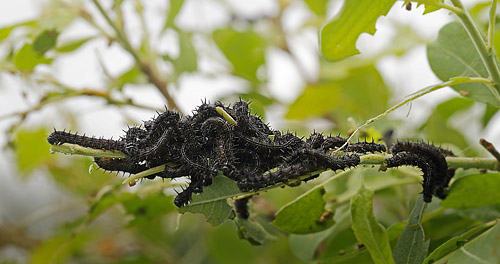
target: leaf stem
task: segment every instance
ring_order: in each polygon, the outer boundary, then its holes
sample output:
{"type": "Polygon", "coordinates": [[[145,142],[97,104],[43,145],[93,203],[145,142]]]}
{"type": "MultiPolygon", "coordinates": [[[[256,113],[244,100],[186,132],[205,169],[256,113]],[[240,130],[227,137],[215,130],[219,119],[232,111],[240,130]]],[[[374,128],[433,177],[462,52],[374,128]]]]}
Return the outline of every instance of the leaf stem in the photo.
{"type": "Polygon", "coordinates": [[[362,125],[357,128],[349,137],[346,142],[346,143],[333,152],[338,152],[347,146],[353,137],[361,130],[378,120],[384,117],[390,113],[404,105],[425,95],[429,93],[445,87],[451,86],[464,83],[477,82],[481,83],[492,84],[492,81],[489,79],[473,77],[457,77],[453,78],[448,81],[426,87],[416,92],[409,95],[408,98],[388,109],[384,112],[368,120],[362,125]]]}
{"type": "Polygon", "coordinates": [[[489,17],[488,34],[488,39],[487,48],[490,52],[493,50],[494,40],[495,20],[496,18],[497,0],[492,0],[492,3],[490,9],[489,17]]]}
{"type": "MultiPolygon", "coordinates": [[[[460,0],[451,0],[453,5],[461,10],[461,12],[455,12],[455,13],[461,22],[468,33],[475,47],[478,52],[485,67],[488,72],[489,76],[493,81],[493,89],[490,89],[500,103],[500,71],[496,62],[496,57],[493,56],[495,53],[488,47],[483,38],[479,30],[468,12],[464,7],[460,0]]],[[[494,23],[494,18],[490,18],[490,24],[492,19],[494,23]]],[[[491,30],[493,30],[493,26],[490,25],[491,30]]],[[[496,5],[496,0],[494,0],[494,1],[496,5]]]]}

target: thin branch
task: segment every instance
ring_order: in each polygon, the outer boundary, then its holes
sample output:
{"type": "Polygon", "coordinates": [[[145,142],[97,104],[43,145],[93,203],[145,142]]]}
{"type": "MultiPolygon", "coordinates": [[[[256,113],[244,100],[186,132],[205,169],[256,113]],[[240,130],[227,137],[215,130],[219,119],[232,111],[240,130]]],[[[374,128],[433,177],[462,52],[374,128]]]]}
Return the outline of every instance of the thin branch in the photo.
{"type": "Polygon", "coordinates": [[[110,26],[112,27],[115,32],[117,40],[128,53],[131,54],[137,64],[142,72],[147,76],[149,81],[160,91],[165,98],[167,102],[168,108],[172,110],[180,111],[180,109],[173,98],[168,91],[167,86],[167,82],[160,75],[150,64],[155,62],[149,63],[139,56],[139,54],[132,46],[122,30],[113,22],[101,5],[98,0],[91,0],[94,4],[110,26]]]}
{"type": "Polygon", "coordinates": [[[378,120],[384,117],[390,113],[404,105],[425,95],[429,93],[445,87],[456,85],[458,84],[474,82],[481,83],[490,84],[493,82],[489,79],[481,78],[455,77],[446,82],[426,87],[412,94],[410,94],[408,98],[388,109],[384,112],[368,120],[362,125],[357,128],[349,137],[346,141],[347,142],[335,151],[336,153],[346,147],[354,136],[361,130],[378,120]]]}
{"type": "Polygon", "coordinates": [[[460,9],[462,11],[455,13],[459,19],[462,23],[480,56],[481,59],[490,77],[493,81],[493,88],[489,85],[491,92],[500,103],[500,70],[496,63],[496,56],[493,56],[494,53],[490,52],[479,30],[466,9],[464,7],[460,0],[451,0],[454,6],[460,9]]]}
{"type": "Polygon", "coordinates": [[[483,138],[480,139],[480,144],[496,158],[499,163],[500,161],[500,153],[496,149],[492,143],[483,138]]]}
{"type": "MultiPolygon", "coordinates": [[[[472,168],[483,169],[498,171],[500,170],[500,163],[495,159],[488,158],[466,157],[447,157],[446,160],[450,168],[461,168],[468,169],[472,168]]],[[[74,155],[80,155],[109,158],[123,158],[128,157],[124,153],[117,151],[109,151],[99,150],[68,144],[61,145],[51,145],[51,151],[74,155]]],[[[386,159],[393,156],[389,154],[368,154],[360,157],[360,165],[377,165],[386,166],[386,159]]],[[[163,165],[154,167],[134,175],[128,178],[122,182],[123,184],[163,171],[166,165],[163,165]]],[[[318,170],[303,176],[301,179],[310,177],[321,173],[326,170],[318,170]]],[[[174,164],[167,164],[170,166],[174,166],[174,164]]]]}

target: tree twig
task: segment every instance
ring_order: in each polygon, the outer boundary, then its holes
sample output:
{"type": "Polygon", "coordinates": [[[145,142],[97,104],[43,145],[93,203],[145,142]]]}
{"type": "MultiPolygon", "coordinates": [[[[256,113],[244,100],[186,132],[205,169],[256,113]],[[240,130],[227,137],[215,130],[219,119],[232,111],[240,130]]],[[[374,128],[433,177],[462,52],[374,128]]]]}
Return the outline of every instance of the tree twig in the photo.
{"type": "Polygon", "coordinates": [[[128,39],[122,30],[114,23],[106,12],[101,5],[98,0],[93,0],[94,5],[96,6],[100,13],[105,19],[115,32],[117,40],[122,46],[134,59],[140,70],[147,76],[149,81],[155,86],[166,99],[168,108],[172,110],[180,111],[180,109],[173,98],[168,91],[167,87],[167,83],[154,68],[149,64],[156,63],[154,62],[150,62],[141,57],[137,51],[133,48],[128,39]]]}
{"type": "Polygon", "coordinates": [[[479,141],[482,146],[496,158],[499,163],[500,161],[500,154],[496,149],[492,143],[483,138],[481,138],[480,141],[479,141]]]}

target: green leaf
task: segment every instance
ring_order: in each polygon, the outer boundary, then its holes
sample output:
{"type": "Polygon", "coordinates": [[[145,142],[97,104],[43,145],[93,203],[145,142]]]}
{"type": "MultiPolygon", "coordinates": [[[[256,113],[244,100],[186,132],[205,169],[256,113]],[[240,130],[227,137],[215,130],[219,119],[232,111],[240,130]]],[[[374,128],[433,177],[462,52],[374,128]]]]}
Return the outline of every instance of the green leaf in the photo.
{"type": "Polygon", "coordinates": [[[67,53],[72,52],[76,50],[86,43],[90,40],[94,39],[94,37],[89,37],[81,39],[80,39],[67,42],[60,45],[59,44],[57,48],[56,46],[56,51],[60,53],[67,53]]]}
{"type": "Polygon", "coordinates": [[[444,0],[417,0],[417,7],[424,3],[425,7],[424,15],[438,10],[442,8],[438,6],[440,5],[438,4],[444,4],[444,0]]]}
{"type": "Polygon", "coordinates": [[[420,195],[415,204],[411,214],[407,225],[393,250],[394,261],[398,264],[407,263],[421,264],[427,254],[429,242],[425,242],[424,230],[421,224],[422,216],[426,205],[423,201],[422,195],[420,195]]]}
{"type": "Polygon", "coordinates": [[[373,213],[373,191],[367,189],[362,185],[356,195],[351,198],[351,216],[352,228],[357,239],[366,246],[372,258],[375,263],[394,263],[387,233],[385,229],[381,224],[377,222],[373,213]]]}
{"type": "MultiPolygon", "coordinates": [[[[429,63],[434,73],[443,81],[448,81],[450,78],[459,76],[488,78],[488,74],[469,36],[461,24],[457,22],[453,22],[446,25],[440,30],[438,38],[435,42],[428,44],[427,49],[427,54],[429,63]]],[[[496,106],[500,106],[500,102],[495,97],[486,84],[478,83],[466,83],[451,87],[462,95],[473,99],[477,101],[489,104],[496,106]]]]}
{"type": "Polygon", "coordinates": [[[112,86],[116,85],[116,86],[118,90],[122,90],[125,84],[143,84],[147,83],[147,79],[145,75],[138,69],[137,65],[133,64],[129,70],[125,72],[112,82],[112,86]]]}
{"type": "Polygon", "coordinates": [[[192,40],[191,34],[179,31],[179,40],[180,52],[178,58],[171,60],[175,70],[175,80],[183,73],[188,72],[193,72],[197,70],[197,54],[196,50],[193,45],[192,40]]]}
{"type": "Polygon", "coordinates": [[[437,106],[433,113],[429,116],[427,120],[420,128],[421,131],[425,132],[428,138],[432,138],[435,143],[450,143],[463,149],[467,148],[469,144],[462,132],[450,126],[450,122],[449,121],[450,117],[461,111],[467,111],[474,103],[474,101],[466,98],[457,97],[441,103],[437,106]]]}
{"type": "Polygon", "coordinates": [[[319,245],[327,238],[331,235],[334,230],[335,224],[334,226],[326,230],[320,232],[308,234],[300,235],[291,234],[289,238],[290,242],[290,246],[294,255],[298,257],[302,262],[306,263],[313,260],[315,252],[316,252],[319,245]]]}
{"type": "Polygon", "coordinates": [[[31,251],[29,262],[31,264],[60,263],[67,263],[69,258],[74,254],[79,251],[83,251],[84,247],[96,236],[90,233],[81,233],[73,237],[71,234],[59,234],[46,239],[39,245],[31,251]]]}
{"type": "Polygon", "coordinates": [[[304,0],[304,1],[307,5],[311,11],[313,11],[316,15],[320,16],[324,16],[326,13],[326,9],[328,2],[328,0],[304,0]]]}
{"type": "Polygon", "coordinates": [[[134,217],[129,223],[130,226],[141,224],[146,224],[154,219],[162,216],[170,212],[175,211],[175,207],[172,201],[174,197],[170,196],[167,196],[162,193],[157,193],[143,197],[138,196],[123,201],[123,205],[126,211],[130,215],[134,217]]]}
{"type": "Polygon", "coordinates": [[[183,6],[184,0],[170,0],[169,3],[170,5],[168,10],[167,17],[163,30],[164,30],[170,27],[175,27],[175,19],[178,14],[183,6]]]}
{"type": "Polygon", "coordinates": [[[376,1],[370,0],[352,0],[345,1],[343,7],[339,14],[322,28],[320,32],[320,46],[322,54],[329,60],[340,60],[360,53],[356,48],[356,42],[359,36],[364,33],[374,34],[376,30],[375,26],[376,22],[379,17],[387,14],[395,2],[395,0],[380,0],[376,1]]]}
{"type": "Polygon", "coordinates": [[[121,184],[113,186],[106,186],[99,192],[99,196],[91,203],[88,213],[90,223],[102,213],[113,206],[134,198],[138,195],[126,192],[122,193],[116,193],[121,184]]]}
{"type": "Polygon", "coordinates": [[[38,35],[33,44],[33,49],[38,52],[38,53],[43,54],[54,47],[56,47],[55,46],[57,42],[57,38],[59,34],[60,33],[55,30],[45,30],[39,35],[38,35]]]}
{"type": "Polygon", "coordinates": [[[46,138],[48,134],[46,128],[40,128],[36,130],[20,130],[16,135],[15,141],[16,143],[16,151],[17,165],[21,172],[27,173],[31,171],[37,167],[51,158],[50,152],[49,150],[50,146],[47,142],[46,138]]]}
{"type": "Polygon", "coordinates": [[[0,41],[2,41],[9,36],[12,31],[12,30],[25,26],[35,26],[37,22],[33,21],[27,21],[25,22],[24,22],[1,28],[0,29],[0,41]]]}
{"type": "Polygon", "coordinates": [[[451,185],[449,195],[440,203],[443,207],[459,209],[477,207],[485,205],[500,204],[500,173],[486,173],[484,174],[479,174],[466,176],[457,180],[451,185]]]}
{"type": "Polygon", "coordinates": [[[33,45],[29,44],[25,44],[15,55],[14,63],[17,69],[23,71],[31,71],[39,64],[48,64],[52,62],[52,59],[46,58],[34,49],[33,45]]]}
{"type": "Polygon", "coordinates": [[[319,185],[300,196],[283,207],[277,212],[276,217],[272,224],[285,232],[297,234],[304,234],[313,233],[325,230],[334,224],[333,217],[333,212],[325,210],[326,201],[322,198],[325,193],[324,185],[319,185]]]}
{"type": "Polygon", "coordinates": [[[483,115],[481,119],[481,122],[482,128],[485,128],[493,117],[499,110],[499,109],[500,108],[489,105],[486,105],[486,108],[483,115]]]}
{"type": "Polygon", "coordinates": [[[121,180],[113,174],[106,173],[102,170],[98,170],[96,169],[89,173],[89,166],[96,166],[91,159],[80,157],[73,157],[67,160],[61,157],[54,161],[49,167],[49,170],[52,177],[56,182],[72,192],[73,195],[79,195],[82,197],[88,197],[93,195],[106,185],[114,181],[117,183],[121,180]]]}
{"type": "Polygon", "coordinates": [[[233,66],[234,74],[253,82],[258,82],[257,71],[260,66],[265,63],[265,53],[267,45],[265,40],[258,34],[253,31],[248,30],[246,31],[237,31],[232,28],[217,29],[213,34],[213,38],[216,44],[233,66]]]}
{"type": "Polygon", "coordinates": [[[491,224],[486,223],[473,228],[470,230],[458,236],[456,236],[443,243],[430,254],[423,262],[423,264],[433,263],[437,261],[451,253],[459,248],[466,243],[473,237],[491,227],[491,224]]]}
{"type": "Polygon", "coordinates": [[[183,207],[179,208],[179,213],[184,213],[188,212],[195,213],[201,213],[205,215],[208,222],[214,226],[220,225],[233,214],[233,209],[227,202],[227,198],[235,197],[243,194],[236,184],[236,182],[224,176],[218,176],[213,178],[213,184],[205,188],[201,194],[194,194],[190,203],[183,207]]]}
{"type": "Polygon", "coordinates": [[[341,77],[306,86],[303,92],[289,108],[286,118],[291,119],[303,119],[309,117],[318,117],[335,115],[340,120],[344,120],[349,116],[354,116],[363,119],[371,118],[376,113],[381,113],[386,111],[390,92],[374,65],[368,65],[366,66],[348,69],[345,75],[341,77]]]}
{"type": "Polygon", "coordinates": [[[238,234],[240,238],[249,241],[253,245],[262,245],[267,243],[276,239],[276,237],[271,234],[263,228],[261,224],[256,221],[252,219],[243,219],[238,216],[235,220],[238,230],[238,234]]]}
{"type": "Polygon", "coordinates": [[[494,227],[479,236],[468,243],[463,247],[456,251],[451,257],[447,263],[451,264],[490,263],[493,264],[497,263],[500,259],[500,252],[499,248],[500,242],[500,225],[496,224],[494,227]]]}

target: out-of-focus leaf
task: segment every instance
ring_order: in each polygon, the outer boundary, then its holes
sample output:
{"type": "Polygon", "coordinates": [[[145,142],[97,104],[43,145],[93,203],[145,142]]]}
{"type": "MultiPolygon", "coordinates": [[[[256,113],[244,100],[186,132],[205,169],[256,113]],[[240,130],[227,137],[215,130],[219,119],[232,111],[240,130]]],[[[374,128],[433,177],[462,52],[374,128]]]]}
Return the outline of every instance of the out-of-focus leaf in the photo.
{"type": "Polygon", "coordinates": [[[175,207],[173,203],[173,196],[167,196],[162,193],[157,193],[152,195],[148,195],[144,197],[137,196],[131,199],[126,200],[122,203],[127,213],[133,216],[133,219],[129,223],[130,226],[141,224],[146,224],[155,218],[157,218],[175,210],[175,207]]]}
{"type": "Polygon", "coordinates": [[[351,116],[359,117],[363,119],[367,119],[386,110],[390,92],[376,68],[372,65],[350,69],[345,76],[336,79],[309,85],[305,88],[303,92],[289,108],[286,117],[290,119],[302,119],[313,116],[335,115],[344,117],[351,116]]]}
{"type": "Polygon", "coordinates": [[[424,231],[421,224],[421,219],[426,205],[424,204],[422,194],[417,200],[411,214],[407,224],[402,234],[393,250],[393,254],[395,263],[400,264],[404,263],[421,264],[427,254],[429,242],[425,242],[425,238],[424,231]]]}
{"type": "Polygon", "coordinates": [[[121,75],[115,80],[114,80],[113,84],[115,84],[118,90],[122,90],[125,84],[142,84],[147,83],[147,79],[145,75],[139,70],[135,64],[128,70],[121,75]]]}
{"type": "Polygon", "coordinates": [[[256,221],[252,219],[243,219],[238,217],[234,220],[238,228],[238,234],[240,238],[249,241],[253,245],[262,245],[267,243],[276,239],[276,237],[271,234],[263,228],[261,224],[256,221]]]}
{"type": "Polygon", "coordinates": [[[48,134],[44,128],[40,128],[37,130],[30,131],[24,130],[19,131],[16,135],[16,155],[18,168],[25,173],[29,172],[38,166],[51,158],[49,150],[50,146],[47,142],[46,138],[48,134]]]}
{"type": "Polygon", "coordinates": [[[331,228],[320,232],[309,234],[299,235],[291,234],[289,239],[290,241],[290,246],[293,252],[299,259],[305,263],[306,263],[314,259],[314,253],[316,252],[317,248],[327,237],[331,235],[333,228],[331,228]]]}
{"type": "Polygon", "coordinates": [[[191,34],[179,31],[179,40],[180,52],[178,58],[171,60],[175,70],[176,79],[183,73],[188,72],[192,72],[197,70],[197,54],[196,50],[193,45],[192,41],[191,34]]]}
{"type": "Polygon", "coordinates": [[[460,209],[463,208],[472,208],[487,205],[500,204],[500,173],[487,173],[485,174],[479,174],[463,177],[457,180],[451,185],[449,195],[440,203],[443,207],[460,209]]]}
{"type": "Polygon", "coordinates": [[[328,0],[304,0],[304,2],[308,5],[309,9],[319,16],[324,16],[326,13],[326,9],[328,2],[328,0]]]}
{"type": "Polygon", "coordinates": [[[351,216],[352,228],[357,238],[369,251],[373,261],[376,263],[394,263],[391,248],[386,230],[381,224],[377,222],[373,213],[373,191],[367,189],[362,185],[358,192],[351,200],[351,216]]]}
{"type": "Polygon", "coordinates": [[[228,198],[237,196],[243,194],[236,184],[236,182],[224,176],[218,176],[213,178],[213,184],[205,188],[201,194],[194,194],[190,203],[183,207],[179,208],[179,213],[184,213],[188,212],[195,213],[201,213],[205,215],[208,222],[215,226],[220,225],[233,214],[232,208],[227,202],[228,198]]]}
{"type": "Polygon", "coordinates": [[[82,15],[81,10],[83,10],[83,3],[79,2],[69,2],[62,0],[51,0],[48,4],[43,6],[42,14],[39,18],[37,22],[40,29],[45,30],[56,30],[60,32],[70,24],[74,21],[73,20],[82,15]]]}
{"type": "Polygon", "coordinates": [[[15,55],[14,64],[18,70],[25,71],[31,71],[39,64],[48,64],[52,62],[52,60],[45,57],[36,51],[31,44],[25,44],[21,49],[17,51],[15,55]]]}
{"type": "Polygon", "coordinates": [[[137,194],[127,193],[128,192],[122,193],[116,193],[117,189],[110,186],[109,192],[106,192],[93,201],[91,205],[88,213],[90,222],[93,220],[106,210],[110,208],[115,205],[119,204],[137,197],[137,194]]]}
{"type": "Polygon", "coordinates": [[[31,252],[29,263],[32,264],[59,263],[67,263],[67,260],[74,254],[79,251],[83,251],[84,246],[95,236],[89,233],[81,233],[78,235],[73,237],[69,234],[64,234],[56,235],[47,239],[41,244],[31,252]]]}
{"type": "Polygon", "coordinates": [[[113,174],[106,173],[102,170],[98,170],[96,169],[89,173],[89,166],[95,166],[91,160],[87,158],[78,157],[74,157],[66,162],[54,162],[48,165],[49,170],[54,180],[58,183],[70,190],[76,195],[80,195],[83,197],[87,197],[95,193],[105,185],[110,183],[110,179],[118,183],[121,180],[113,174]]]}
{"type": "Polygon", "coordinates": [[[457,214],[461,217],[463,218],[481,222],[487,222],[495,219],[500,218],[500,204],[495,204],[497,205],[490,205],[472,208],[466,209],[457,210],[457,214]]]}
{"type": "Polygon", "coordinates": [[[466,98],[457,97],[459,98],[453,98],[438,105],[434,111],[420,128],[420,130],[424,131],[429,138],[432,138],[435,143],[450,143],[461,148],[466,148],[469,144],[462,133],[449,125],[449,118],[456,113],[460,111],[465,111],[473,105],[474,101],[466,98]]]}
{"type": "Polygon", "coordinates": [[[482,263],[497,263],[500,259],[500,252],[499,248],[500,242],[500,225],[496,224],[494,227],[482,234],[465,245],[465,246],[454,252],[448,262],[450,264],[459,264],[482,263]]]}
{"type": "Polygon", "coordinates": [[[80,39],[67,42],[57,46],[56,49],[57,52],[62,53],[67,53],[72,52],[76,50],[86,43],[90,40],[94,39],[94,37],[89,37],[81,39],[80,39]]]}
{"type": "Polygon", "coordinates": [[[491,225],[487,224],[482,224],[458,236],[456,236],[447,241],[442,244],[437,248],[425,259],[423,263],[426,264],[433,263],[446,256],[459,248],[466,243],[473,237],[491,227],[491,225]]]}
{"type": "MultiPolygon", "coordinates": [[[[427,54],[429,63],[434,73],[443,81],[448,81],[450,78],[459,76],[488,78],[488,74],[469,36],[461,24],[457,22],[453,22],[446,25],[440,30],[438,38],[435,42],[428,44],[427,49],[427,54]]],[[[493,105],[499,107],[500,103],[491,92],[487,85],[479,83],[467,83],[451,87],[462,95],[473,99],[477,101],[493,105]]]]}
{"type": "Polygon", "coordinates": [[[175,22],[175,19],[182,7],[184,2],[184,0],[170,0],[169,3],[170,4],[167,15],[167,18],[163,29],[165,30],[167,28],[171,27],[175,27],[174,20],[175,22]]]}
{"type": "Polygon", "coordinates": [[[233,66],[234,74],[243,78],[247,79],[252,82],[258,82],[257,71],[260,66],[265,63],[265,53],[267,45],[265,40],[258,34],[253,31],[248,30],[246,31],[237,31],[232,28],[217,29],[213,34],[213,39],[219,48],[233,66]]]}
{"type": "Polygon", "coordinates": [[[352,0],[344,2],[344,6],[338,15],[324,26],[320,32],[320,45],[321,51],[326,58],[330,60],[340,60],[360,53],[356,48],[356,42],[359,36],[364,33],[374,34],[376,30],[375,25],[379,17],[387,14],[395,2],[395,0],[381,0],[377,1],[367,0],[352,0]]]}
{"type": "Polygon", "coordinates": [[[481,119],[481,124],[483,128],[485,128],[496,113],[498,112],[499,108],[497,107],[492,106],[488,104],[489,105],[486,105],[485,111],[481,119]]]}
{"type": "Polygon", "coordinates": [[[325,230],[334,224],[333,217],[333,213],[325,210],[326,201],[322,198],[325,193],[325,190],[323,186],[319,185],[300,196],[283,207],[277,212],[275,220],[271,223],[275,226],[288,233],[303,234],[313,233],[325,230]]]}
{"type": "Polygon", "coordinates": [[[1,28],[0,29],[0,41],[1,41],[8,37],[12,31],[12,30],[25,26],[35,26],[37,22],[33,21],[27,21],[25,22],[24,22],[1,28]]]}
{"type": "Polygon", "coordinates": [[[59,33],[55,30],[45,30],[39,35],[38,35],[33,44],[33,49],[38,52],[38,53],[43,54],[54,47],[55,47],[59,33]]]}

